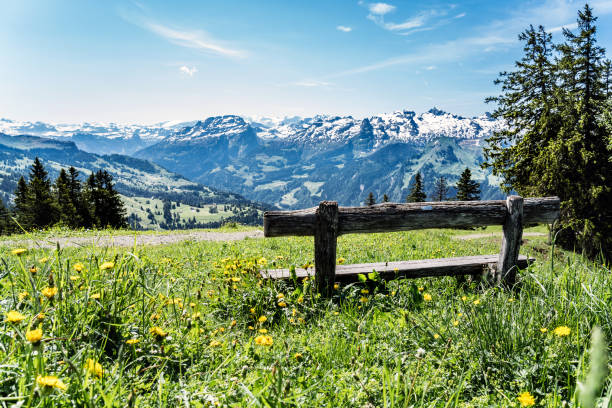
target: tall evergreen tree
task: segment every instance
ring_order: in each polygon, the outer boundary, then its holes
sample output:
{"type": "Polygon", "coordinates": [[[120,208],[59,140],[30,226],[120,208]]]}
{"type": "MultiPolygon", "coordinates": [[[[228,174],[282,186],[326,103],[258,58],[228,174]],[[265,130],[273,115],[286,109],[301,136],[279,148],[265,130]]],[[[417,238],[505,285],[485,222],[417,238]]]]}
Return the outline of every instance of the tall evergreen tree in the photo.
{"type": "Polygon", "coordinates": [[[383,202],[389,202],[389,198],[387,194],[384,194],[383,197],[383,202]]]}
{"type": "Polygon", "coordinates": [[[410,203],[413,202],[422,202],[426,201],[426,193],[425,195],[422,179],[420,172],[415,175],[413,187],[408,195],[406,201],[410,203]]]}
{"type": "Polygon", "coordinates": [[[42,228],[50,226],[54,224],[58,221],[58,211],[53,197],[51,193],[51,183],[48,177],[48,174],[40,160],[36,157],[31,167],[28,187],[29,195],[29,208],[31,220],[31,227],[38,228],[42,228]]]}
{"type": "Polygon", "coordinates": [[[12,224],[12,220],[9,211],[5,205],[3,200],[0,197],[0,234],[4,235],[9,233],[13,231],[12,224]]]}
{"type": "Polygon", "coordinates": [[[469,168],[466,168],[462,173],[458,182],[457,183],[457,192],[456,199],[462,201],[474,201],[480,199],[480,188],[479,184],[475,181],[471,179],[471,172],[469,168]]]}
{"type": "Polygon", "coordinates": [[[81,227],[90,228],[93,226],[91,205],[86,200],[83,194],[82,184],[80,180],[78,170],[71,166],[68,171],[69,181],[69,192],[72,203],[76,210],[77,225],[81,227]]]}
{"type": "Polygon", "coordinates": [[[446,201],[448,192],[448,187],[445,176],[440,176],[436,181],[434,188],[433,196],[432,197],[434,201],[446,201]]]}
{"type": "Polygon", "coordinates": [[[14,208],[17,221],[21,228],[28,230],[32,225],[31,208],[30,204],[31,202],[30,195],[28,185],[23,176],[21,176],[17,184],[17,187],[14,193],[15,197],[14,202],[14,208]]]}
{"type": "Polygon", "coordinates": [[[371,206],[377,203],[372,192],[371,191],[368,195],[367,199],[366,199],[365,203],[367,206],[371,206]]]}
{"type": "Polygon", "coordinates": [[[58,177],[55,182],[54,189],[55,197],[59,212],[59,222],[67,226],[74,228],[80,227],[77,215],[77,210],[71,194],[71,181],[67,173],[64,169],[61,169],[58,177]]]}
{"type": "Polygon", "coordinates": [[[105,170],[99,170],[96,174],[92,173],[87,180],[85,196],[92,208],[92,216],[95,226],[103,228],[107,227],[122,228],[127,226],[126,211],[118,193],[114,188],[111,175],[105,170]]]}

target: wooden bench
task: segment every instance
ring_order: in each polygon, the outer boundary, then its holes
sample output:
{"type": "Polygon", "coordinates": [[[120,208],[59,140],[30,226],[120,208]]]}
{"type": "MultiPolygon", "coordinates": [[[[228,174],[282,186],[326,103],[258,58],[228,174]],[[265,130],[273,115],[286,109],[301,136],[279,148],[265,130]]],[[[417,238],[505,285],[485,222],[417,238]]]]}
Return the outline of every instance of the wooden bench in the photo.
{"type": "MultiPolygon", "coordinates": [[[[509,196],[506,200],[431,202],[400,204],[396,203],[387,203],[364,207],[339,207],[336,201],[322,201],[318,208],[291,211],[268,211],[264,213],[264,237],[297,236],[314,236],[315,270],[296,269],[296,276],[300,278],[314,275],[316,288],[323,295],[330,296],[335,282],[356,280],[358,275],[376,271],[384,280],[399,277],[415,278],[433,276],[479,275],[486,271],[494,283],[514,284],[517,268],[525,268],[531,260],[519,255],[524,224],[551,223],[558,217],[560,209],[559,197],[535,198],[523,198],[519,196],[509,196]],[[348,265],[336,265],[337,237],[343,234],[385,232],[438,228],[460,228],[484,226],[503,225],[503,236],[500,254],[491,255],[348,265]]],[[[262,277],[272,279],[290,279],[290,271],[286,269],[261,270],[262,277]]]]}

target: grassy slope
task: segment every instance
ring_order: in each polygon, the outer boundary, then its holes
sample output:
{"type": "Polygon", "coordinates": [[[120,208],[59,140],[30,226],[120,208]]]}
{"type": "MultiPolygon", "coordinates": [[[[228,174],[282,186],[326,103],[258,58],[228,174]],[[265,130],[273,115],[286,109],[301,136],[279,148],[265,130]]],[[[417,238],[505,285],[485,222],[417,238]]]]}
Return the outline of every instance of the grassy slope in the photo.
{"type": "MultiPolygon", "coordinates": [[[[253,406],[256,400],[264,406],[516,406],[518,393],[529,390],[541,406],[560,406],[563,401],[573,401],[576,380],[586,368],[584,359],[591,327],[596,323],[612,339],[612,277],[607,269],[567,253],[557,253],[552,268],[544,238],[530,237],[522,253],[535,255],[540,260],[520,276],[520,289],[513,292],[459,285],[451,278],[391,281],[388,285],[352,285],[340,287],[331,302],[312,295],[309,284],[259,282],[253,264],[262,258],[279,266],[300,265],[313,260],[311,238],[289,238],[246,240],[238,242],[186,242],[169,246],[131,249],[66,249],[61,252],[31,252],[19,258],[1,249],[8,266],[0,271],[0,314],[16,308],[29,318],[20,324],[0,323],[0,396],[24,400],[34,406],[59,406],[73,400],[79,405],[112,406],[136,402],[138,406],[206,405],[253,406]],[[39,323],[32,316],[44,310],[44,340],[39,358],[23,336],[26,326],[39,323]],[[68,386],[67,391],[38,392],[33,385],[37,372],[58,375],[68,386]],[[50,275],[60,291],[54,301],[39,300],[40,290],[49,284],[50,275]],[[82,367],[88,357],[100,362],[105,372],[99,380],[82,367]],[[270,347],[253,343],[259,329],[266,329],[274,342],[270,347]],[[155,341],[148,330],[157,325],[170,334],[162,341],[155,341]],[[551,333],[556,326],[569,326],[572,334],[561,338],[551,333]],[[100,272],[98,264],[114,259],[115,268],[100,272]],[[86,269],[79,274],[72,269],[75,262],[82,262],[86,269]],[[129,337],[141,340],[135,347],[124,344],[129,337]],[[287,307],[278,307],[278,294],[283,293],[287,307]],[[30,279],[30,264],[40,269],[30,279]],[[19,302],[19,292],[28,291],[30,295],[19,302]],[[51,259],[45,264],[37,262],[43,255],[51,259]],[[423,294],[430,294],[432,301],[423,301],[423,294]]],[[[457,231],[439,230],[402,233],[343,236],[339,242],[338,256],[350,263],[496,253],[500,247],[497,239],[457,240],[450,238],[457,231]]]]}

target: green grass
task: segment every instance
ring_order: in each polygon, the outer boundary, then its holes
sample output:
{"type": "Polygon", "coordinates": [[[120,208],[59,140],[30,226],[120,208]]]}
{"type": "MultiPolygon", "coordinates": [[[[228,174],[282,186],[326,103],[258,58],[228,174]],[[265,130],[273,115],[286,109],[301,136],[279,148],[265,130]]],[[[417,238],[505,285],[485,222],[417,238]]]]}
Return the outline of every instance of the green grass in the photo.
{"type": "MultiPolygon", "coordinates": [[[[586,374],[590,331],[597,324],[608,339],[612,339],[612,277],[608,268],[556,249],[553,264],[545,237],[530,237],[521,253],[538,257],[538,262],[519,274],[519,285],[511,292],[474,283],[462,284],[449,277],[342,285],[328,301],[313,294],[311,282],[271,282],[258,279],[257,264],[268,267],[299,265],[313,261],[312,238],[295,237],[224,242],[184,242],[173,245],[143,248],[68,248],[57,251],[32,250],[18,257],[0,242],[3,260],[0,276],[0,404],[28,406],[223,406],[457,407],[518,406],[518,394],[529,390],[540,407],[577,406],[576,382],[586,374]],[[36,384],[37,375],[55,375],[67,385],[67,390],[49,389],[36,384]],[[44,340],[34,346],[24,338],[25,330],[41,326],[44,340]],[[27,317],[17,324],[4,321],[7,311],[17,310],[27,317]],[[102,365],[102,378],[86,369],[88,358],[102,365]],[[48,286],[59,288],[56,296],[48,300],[41,291],[48,286]],[[552,331],[562,325],[571,329],[569,336],[556,336],[552,331]],[[271,336],[271,346],[256,344],[256,336],[271,336]],[[149,331],[157,326],[169,335],[156,339],[149,331]],[[114,262],[113,268],[101,270],[103,262],[114,262]],[[76,263],[84,264],[81,273],[74,270],[76,263]],[[136,345],[125,344],[127,339],[139,339],[136,345]]],[[[351,263],[498,253],[500,239],[458,240],[451,237],[468,231],[435,230],[414,232],[342,236],[338,245],[338,256],[351,263]]],[[[611,396],[610,376],[602,393],[611,396]]]]}

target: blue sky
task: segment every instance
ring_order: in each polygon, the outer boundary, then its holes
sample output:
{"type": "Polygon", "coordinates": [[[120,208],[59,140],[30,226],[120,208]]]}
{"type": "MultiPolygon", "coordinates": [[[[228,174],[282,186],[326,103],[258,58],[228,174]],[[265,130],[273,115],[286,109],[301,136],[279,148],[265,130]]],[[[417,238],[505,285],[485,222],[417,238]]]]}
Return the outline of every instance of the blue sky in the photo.
{"type": "MultiPolygon", "coordinates": [[[[530,24],[542,24],[559,39],[562,26],[571,26],[584,3],[561,0],[525,1],[399,1],[369,2],[356,0],[218,1],[192,1],[0,0],[0,118],[65,122],[98,121],[132,123],[152,123],[168,120],[191,120],[219,114],[258,116],[312,115],[317,113],[362,116],[402,109],[424,111],[433,106],[468,117],[493,109],[482,101],[498,91],[493,82],[499,71],[510,69],[522,50],[516,36],[530,24]]],[[[612,0],[598,0],[590,3],[598,17],[599,45],[612,49],[612,0]]]]}

